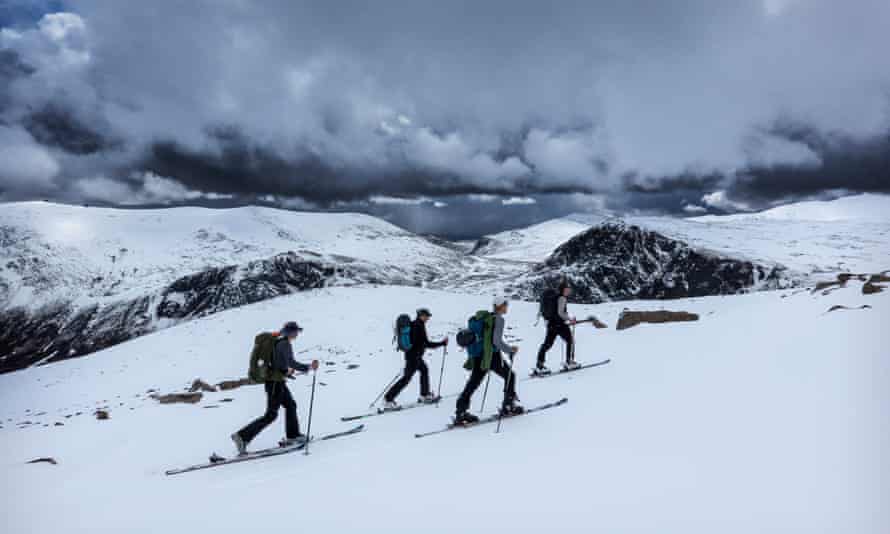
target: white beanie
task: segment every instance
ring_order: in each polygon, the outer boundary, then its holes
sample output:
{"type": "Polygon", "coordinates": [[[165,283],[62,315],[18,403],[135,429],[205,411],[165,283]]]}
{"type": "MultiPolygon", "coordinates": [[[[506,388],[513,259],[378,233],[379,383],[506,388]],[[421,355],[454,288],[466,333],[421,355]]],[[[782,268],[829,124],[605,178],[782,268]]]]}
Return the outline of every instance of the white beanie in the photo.
{"type": "Polygon", "coordinates": [[[509,303],[508,301],[505,297],[501,296],[498,296],[494,297],[493,302],[494,307],[499,307],[509,303]]]}

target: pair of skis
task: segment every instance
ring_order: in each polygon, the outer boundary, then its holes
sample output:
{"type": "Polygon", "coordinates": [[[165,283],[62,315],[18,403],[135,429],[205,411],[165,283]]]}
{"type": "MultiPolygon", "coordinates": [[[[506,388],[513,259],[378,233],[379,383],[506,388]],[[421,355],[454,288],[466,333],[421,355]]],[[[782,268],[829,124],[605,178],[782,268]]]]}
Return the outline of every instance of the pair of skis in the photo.
{"type": "MultiPolygon", "coordinates": [[[[370,418],[391,413],[396,413],[411,409],[438,405],[441,399],[458,396],[456,394],[442,395],[438,401],[429,403],[425,402],[416,402],[400,406],[399,408],[386,410],[382,408],[378,408],[362,414],[340,417],[343,422],[352,421],[370,418]]],[[[611,362],[610,358],[596,362],[582,365],[578,367],[570,369],[563,369],[544,375],[538,375],[533,373],[519,380],[519,382],[535,379],[542,379],[566,374],[582,370],[605,365],[611,362]]]]}
{"type": "Polygon", "coordinates": [[[282,455],[302,450],[305,448],[309,441],[325,441],[359,433],[364,430],[364,425],[361,424],[348,430],[325,435],[319,438],[310,438],[310,440],[288,446],[281,446],[249,452],[245,454],[229,458],[223,457],[213,453],[208,462],[194,465],[182,468],[167,470],[165,475],[173,475],[215,467],[282,455]]]}

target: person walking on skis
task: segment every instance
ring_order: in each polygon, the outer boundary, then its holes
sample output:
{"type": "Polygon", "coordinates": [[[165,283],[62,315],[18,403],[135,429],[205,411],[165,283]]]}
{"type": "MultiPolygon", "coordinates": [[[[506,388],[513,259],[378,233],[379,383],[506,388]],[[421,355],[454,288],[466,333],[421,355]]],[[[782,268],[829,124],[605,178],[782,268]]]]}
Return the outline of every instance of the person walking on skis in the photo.
{"type": "Polygon", "coordinates": [[[274,350],[269,368],[269,373],[264,385],[266,396],[266,410],[264,414],[235,433],[231,437],[240,455],[245,454],[247,446],[258,434],[275,420],[281,407],[285,408],[285,422],[286,438],[280,442],[282,446],[294,445],[307,439],[300,431],[297,413],[297,406],[286,384],[287,377],[292,377],[295,372],[305,372],[317,370],[319,365],[318,360],[314,360],[308,365],[295,361],[293,353],[292,344],[302,330],[296,322],[286,322],[274,341],[274,350]]]}
{"type": "Polygon", "coordinates": [[[434,403],[439,399],[431,392],[428,367],[423,358],[426,349],[442,347],[448,344],[447,336],[442,341],[434,342],[429,340],[426,329],[426,324],[432,316],[431,312],[426,308],[419,308],[417,312],[416,319],[410,323],[410,348],[405,351],[405,366],[403,375],[387,392],[384,397],[384,410],[396,410],[401,407],[394,400],[410,382],[416,372],[420,371],[420,395],[419,402],[434,403]]]}
{"type": "Polygon", "coordinates": [[[578,321],[567,313],[567,298],[571,295],[571,288],[566,281],[562,281],[558,288],[554,313],[544,317],[547,323],[545,339],[538,352],[536,366],[533,372],[536,375],[547,375],[552,372],[546,365],[546,354],[552,347],[557,336],[561,337],[566,345],[566,359],[562,366],[566,370],[576,369],[579,365],[575,361],[573,333],[571,327],[578,321]]]}
{"type": "Polygon", "coordinates": [[[493,312],[480,311],[473,317],[485,323],[482,354],[478,357],[470,357],[465,366],[471,373],[463,391],[457,400],[454,423],[462,426],[480,421],[478,417],[468,412],[472,396],[484,379],[490,370],[505,380],[504,395],[501,410],[502,415],[514,415],[523,413],[524,409],[518,402],[515,387],[517,379],[512,367],[519,348],[508,344],[503,337],[505,326],[504,316],[508,310],[508,300],[502,297],[495,297],[493,304],[493,312]]]}

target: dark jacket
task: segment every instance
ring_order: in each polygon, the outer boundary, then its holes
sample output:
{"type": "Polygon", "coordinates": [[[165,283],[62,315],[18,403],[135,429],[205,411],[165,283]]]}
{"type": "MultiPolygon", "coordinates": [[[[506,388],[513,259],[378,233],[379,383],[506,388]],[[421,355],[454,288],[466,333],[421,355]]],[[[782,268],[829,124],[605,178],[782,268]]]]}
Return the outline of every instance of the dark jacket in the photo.
{"type": "Polygon", "coordinates": [[[271,380],[280,382],[285,380],[288,369],[291,368],[301,372],[306,372],[311,368],[308,365],[297,362],[294,358],[292,346],[286,337],[282,337],[276,343],[274,357],[271,366],[273,370],[271,380]]]}
{"type": "Polygon", "coordinates": [[[440,342],[431,342],[428,338],[424,322],[418,318],[411,323],[411,349],[406,352],[406,358],[409,357],[417,358],[422,357],[427,348],[437,348],[445,345],[444,340],[440,342]]]}

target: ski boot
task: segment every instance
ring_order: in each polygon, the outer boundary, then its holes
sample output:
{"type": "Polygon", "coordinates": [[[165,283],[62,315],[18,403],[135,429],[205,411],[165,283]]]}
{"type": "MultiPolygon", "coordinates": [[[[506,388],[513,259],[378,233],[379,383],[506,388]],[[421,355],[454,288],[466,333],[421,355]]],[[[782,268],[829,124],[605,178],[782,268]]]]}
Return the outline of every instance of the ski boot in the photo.
{"type": "Polygon", "coordinates": [[[553,372],[545,365],[541,365],[535,367],[532,371],[532,376],[546,376],[551,374],[553,372]]]}
{"type": "Polygon", "coordinates": [[[454,426],[466,426],[474,424],[479,422],[479,418],[476,416],[466,411],[462,412],[458,412],[455,416],[454,421],[454,426]]]}
{"type": "Polygon", "coordinates": [[[393,411],[401,409],[400,405],[394,401],[385,401],[383,407],[383,411],[393,411]]]}
{"type": "Polygon", "coordinates": [[[279,447],[291,447],[303,445],[306,443],[307,439],[305,435],[300,434],[293,438],[285,438],[279,441],[279,447]]]}
{"type": "Polygon", "coordinates": [[[418,398],[418,403],[425,404],[433,404],[437,403],[440,399],[437,395],[430,393],[431,394],[424,395],[418,398]]]}
{"type": "Polygon", "coordinates": [[[505,401],[501,408],[500,413],[501,417],[507,417],[515,415],[519,415],[525,412],[524,408],[516,402],[516,399],[511,399],[510,401],[505,401]]]}
{"type": "Polygon", "coordinates": [[[246,448],[247,444],[243,439],[237,431],[236,433],[232,434],[231,438],[235,445],[239,456],[242,456],[248,453],[246,448]]]}
{"type": "Polygon", "coordinates": [[[573,360],[563,363],[562,370],[563,372],[576,370],[577,369],[581,367],[581,364],[573,360]]]}

